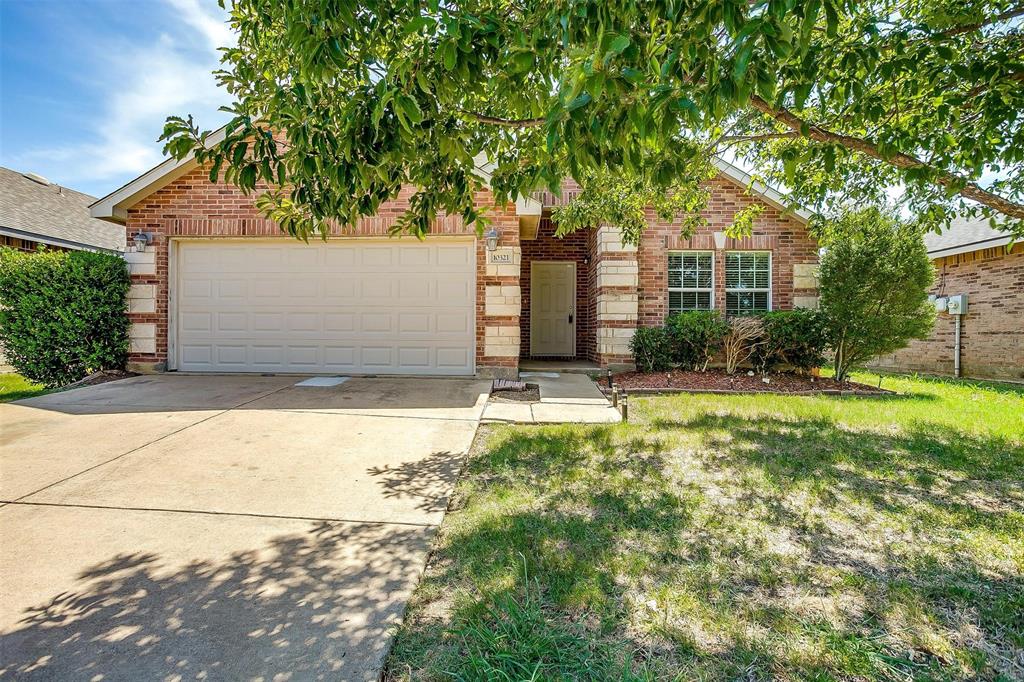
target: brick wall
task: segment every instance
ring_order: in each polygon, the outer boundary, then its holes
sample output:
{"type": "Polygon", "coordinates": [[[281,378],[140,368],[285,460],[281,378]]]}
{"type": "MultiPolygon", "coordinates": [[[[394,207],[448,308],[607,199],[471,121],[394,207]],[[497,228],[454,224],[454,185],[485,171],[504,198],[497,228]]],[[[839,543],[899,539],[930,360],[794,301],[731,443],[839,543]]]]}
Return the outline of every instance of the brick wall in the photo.
{"type": "Polygon", "coordinates": [[[536,261],[572,261],[576,263],[576,358],[594,359],[594,333],[591,325],[592,315],[589,292],[590,272],[589,264],[590,250],[588,242],[590,231],[579,231],[561,238],[554,237],[555,225],[547,216],[540,221],[536,240],[522,240],[522,264],[520,280],[523,314],[520,321],[521,337],[521,357],[530,357],[530,308],[531,262],[536,261]]]}
{"type": "MultiPolygon", "coordinates": [[[[968,294],[968,313],[963,316],[961,334],[961,359],[962,375],[967,377],[1018,380],[1024,380],[1024,244],[1017,244],[1008,254],[1004,246],[935,259],[936,283],[931,292],[939,296],[968,294]]],[[[954,316],[938,312],[932,334],[925,340],[911,342],[908,347],[893,354],[877,358],[871,365],[878,368],[946,375],[952,375],[954,370],[954,316]]]]}
{"type": "Polygon", "coordinates": [[[668,312],[667,252],[674,250],[698,250],[715,251],[714,307],[720,311],[725,309],[725,252],[735,250],[772,251],[772,309],[790,309],[796,304],[808,306],[814,303],[817,292],[809,272],[818,262],[818,245],[801,222],[790,216],[783,216],[780,210],[744,193],[745,189],[720,176],[710,182],[711,195],[708,205],[702,214],[708,224],[689,239],[680,239],[678,227],[661,221],[652,213],[650,217],[651,224],[642,237],[639,255],[639,317],[641,326],[654,326],[662,324],[668,312]],[[727,241],[724,249],[716,250],[713,234],[722,231],[732,222],[733,214],[754,202],[763,203],[764,210],[754,223],[753,235],[747,238],[727,241]]]}
{"type": "MultiPolygon", "coordinates": [[[[137,231],[153,233],[154,240],[144,253],[126,253],[132,275],[129,316],[132,322],[132,343],[130,363],[140,369],[161,369],[166,366],[168,345],[168,243],[174,237],[249,237],[291,239],[255,209],[253,196],[246,196],[232,185],[208,182],[208,168],[196,168],[164,187],[129,209],[126,230],[128,238],[137,231]]],[[[476,328],[478,369],[498,371],[518,366],[519,315],[503,311],[498,315],[488,315],[486,310],[487,286],[519,286],[519,269],[505,270],[487,265],[483,240],[477,242],[477,293],[476,328]],[[491,348],[498,354],[487,355],[489,340],[491,348]],[[502,344],[493,343],[495,338],[502,338],[502,344]],[[508,350],[514,344],[515,352],[508,350]]],[[[378,215],[361,221],[354,229],[334,228],[331,236],[387,236],[390,228],[407,207],[412,190],[407,188],[394,200],[382,205],[378,215]]],[[[491,211],[492,224],[499,232],[499,245],[519,249],[518,219],[512,204],[491,211]]],[[[433,235],[473,235],[474,226],[464,226],[458,215],[437,218],[432,230],[433,235]]],[[[491,192],[483,191],[477,197],[478,205],[493,205],[491,192]]]]}

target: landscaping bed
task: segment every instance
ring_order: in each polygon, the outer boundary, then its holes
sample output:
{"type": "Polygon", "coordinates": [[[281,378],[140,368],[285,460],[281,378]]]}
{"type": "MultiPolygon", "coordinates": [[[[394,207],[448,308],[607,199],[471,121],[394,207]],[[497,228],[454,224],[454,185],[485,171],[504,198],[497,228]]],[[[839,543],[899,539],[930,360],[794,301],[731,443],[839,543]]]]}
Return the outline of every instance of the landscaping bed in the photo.
{"type": "Polygon", "coordinates": [[[875,386],[853,382],[839,382],[831,378],[791,373],[774,373],[763,376],[759,374],[750,375],[742,371],[731,375],[719,370],[697,371],[672,370],[659,372],[627,372],[614,375],[613,381],[620,388],[633,393],[656,392],[687,392],[817,394],[890,395],[894,393],[875,386]]]}

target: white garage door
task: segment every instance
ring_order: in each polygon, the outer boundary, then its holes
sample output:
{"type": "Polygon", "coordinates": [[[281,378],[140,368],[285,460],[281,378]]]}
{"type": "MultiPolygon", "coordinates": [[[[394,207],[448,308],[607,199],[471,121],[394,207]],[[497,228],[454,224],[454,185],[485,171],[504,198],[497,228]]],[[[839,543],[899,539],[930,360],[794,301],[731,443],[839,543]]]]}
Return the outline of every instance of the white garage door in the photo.
{"type": "Polygon", "coordinates": [[[474,373],[475,323],[475,243],[439,239],[422,242],[373,241],[287,242],[179,242],[176,263],[176,368],[186,371],[336,373],[373,373],[463,375],[474,373]]]}

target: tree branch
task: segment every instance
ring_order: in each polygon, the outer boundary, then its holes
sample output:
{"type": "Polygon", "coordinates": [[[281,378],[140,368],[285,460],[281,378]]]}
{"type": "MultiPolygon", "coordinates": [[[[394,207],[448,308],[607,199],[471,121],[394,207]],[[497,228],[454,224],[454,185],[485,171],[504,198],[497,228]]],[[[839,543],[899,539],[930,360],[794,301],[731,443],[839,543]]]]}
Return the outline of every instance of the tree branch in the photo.
{"type": "Polygon", "coordinates": [[[785,108],[777,109],[755,94],[751,99],[751,106],[802,136],[815,141],[843,146],[900,169],[927,168],[936,174],[936,181],[941,187],[954,188],[960,196],[977,202],[998,212],[1017,219],[1024,219],[1024,205],[1009,200],[942,169],[932,166],[912,155],[903,153],[896,153],[889,157],[884,156],[875,143],[868,140],[827,130],[819,126],[808,123],[785,108]]]}
{"type": "Polygon", "coordinates": [[[460,113],[471,117],[479,122],[494,125],[513,128],[534,127],[545,124],[545,118],[510,119],[498,117],[472,112],[460,110],[460,113]]]}
{"type": "Polygon", "coordinates": [[[1020,7],[1002,13],[977,23],[957,26],[926,36],[929,38],[950,37],[967,33],[995,24],[1005,22],[1024,15],[1024,7],[1020,7]]]}

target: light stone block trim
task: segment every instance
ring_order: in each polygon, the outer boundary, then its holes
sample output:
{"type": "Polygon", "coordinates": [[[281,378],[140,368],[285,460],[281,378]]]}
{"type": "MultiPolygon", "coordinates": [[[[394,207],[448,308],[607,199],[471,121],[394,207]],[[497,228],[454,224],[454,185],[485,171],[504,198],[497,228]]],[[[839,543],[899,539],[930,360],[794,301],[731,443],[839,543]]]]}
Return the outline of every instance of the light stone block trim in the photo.
{"type": "Polygon", "coordinates": [[[156,313],[156,302],[155,298],[141,299],[143,298],[128,298],[128,313],[156,313]]]}
{"type": "Polygon", "coordinates": [[[485,289],[485,316],[495,317],[500,316],[519,316],[521,312],[522,302],[520,285],[488,285],[485,289]]]}
{"type": "Polygon", "coordinates": [[[793,296],[793,308],[818,309],[819,305],[819,296],[793,296]]]}
{"type": "Polygon", "coordinates": [[[816,264],[793,264],[793,289],[818,289],[819,266],[816,264]]]}
{"type": "Polygon", "coordinates": [[[598,228],[597,233],[597,253],[615,253],[630,252],[635,253],[637,250],[637,246],[623,243],[622,239],[621,230],[616,226],[605,225],[598,228]]]}
{"type": "Polygon", "coordinates": [[[131,284],[127,296],[129,300],[155,300],[156,296],[156,286],[152,284],[131,284]]]}
{"type": "Polygon", "coordinates": [[[636,260],[607,260],[597,262],[596,286],[599,288],[604,287],[638,287],[639,281],[639,268],[636,260]]]}
{"type": "Polygon", "coordinates": [[[623,321],[636,322],[638,318],[638,294],[622,292],[602,292],[596,296],[597,321],[623,321]]]}
{"type": "Polygon", "coordinates": [[[145,275],[152,275],[156,274],[156,256],[155,251],[150,250],[143,252],[128,251],[124,255],[125,260],[128,264],[130,274],[145,275]]]}
{"type": "Polygon", "coordinates": [[[147,353],[151,354],[156,352],[156,325],[153,323],[132,323],[129,330],[130,348],[130,352],[137,353],[147,353]]]}
{"type": "Polygon", "coordinates": [[[513,254],[513,263],[495,264],[487,263],[485,269],[485,274],[488,276],[500,277],[504,276],[513,277],[519,277],[521,268],[521,258],[522,250],[518,245],[513,247],[501,247],[511,249],[513,254]]]}
{"type": "Polygon", "coordinates": [[[520,350],[520,326],[503,325],[505,326],[485,326],[484,353],[485,357],[518,357],[520,350]]]}
{"type": "Polygon", "coordinates": [[[635,332],[635,328],[598,328],[597,333],[597,353],[603,355],[631,355],[630,342],[635,332]]]}

